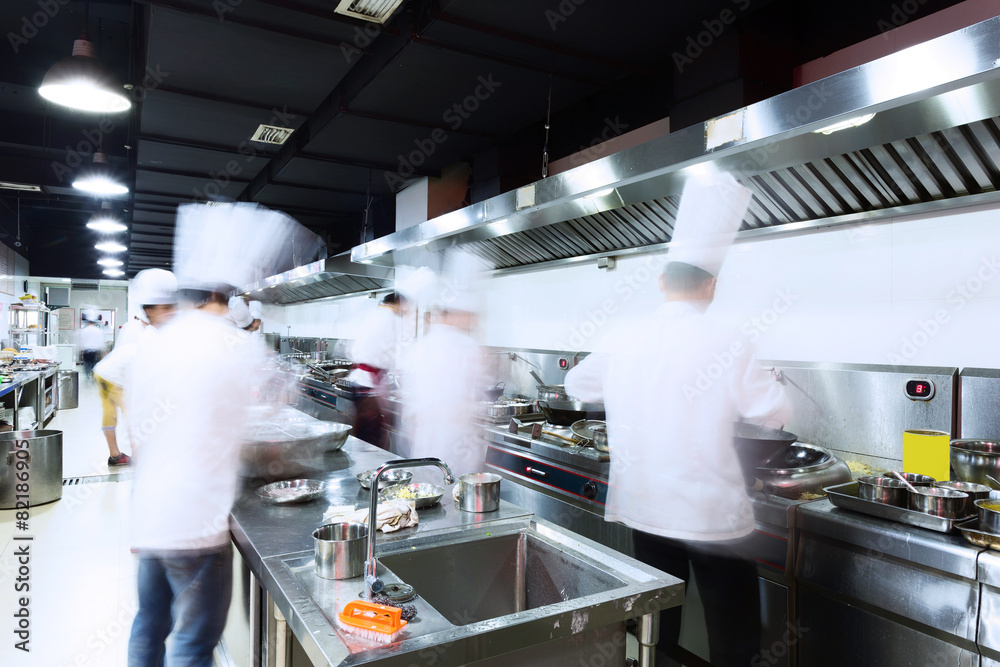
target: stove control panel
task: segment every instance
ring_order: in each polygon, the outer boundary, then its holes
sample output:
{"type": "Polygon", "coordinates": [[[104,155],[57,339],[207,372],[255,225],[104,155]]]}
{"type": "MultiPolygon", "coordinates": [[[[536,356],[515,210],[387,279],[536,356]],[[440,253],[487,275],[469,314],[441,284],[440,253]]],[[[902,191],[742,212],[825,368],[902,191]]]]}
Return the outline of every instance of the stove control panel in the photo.
{"type": "Polygon", "coordinates": [[[935,390],[934,383],[926,379],[910,378],[905,385],[905,390],[906,396],[912,400],[928,401],[934,396],[935,390]]]}
{"type": "Polygon", "coordinates": [[[528,481],[535,485],[548,488],[558,492],[586,500],[592,503],[602,505],[606,504],[608,485],[599,479],[594,479],[568,469],[554,462],[541,461],[533,458],[528,458],[497,447],[489,447],[487,453],[487,467],[501,471],[520,479],[528,481]]]}

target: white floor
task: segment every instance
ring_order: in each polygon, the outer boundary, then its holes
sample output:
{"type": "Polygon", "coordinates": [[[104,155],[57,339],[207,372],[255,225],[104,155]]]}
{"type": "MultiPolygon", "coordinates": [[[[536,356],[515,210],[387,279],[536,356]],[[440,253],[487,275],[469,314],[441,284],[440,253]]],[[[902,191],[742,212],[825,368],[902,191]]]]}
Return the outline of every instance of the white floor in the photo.
{"type": "MultiPolygon", "coordinates": [[[[13,510],[0,510],[0,665],[7,667],[126,667],[128,634],[137,605],[135,586],[135,559],[129,551],[125,531],[131,483],[128,469],[107,467],[108,450],[100,429],[101,411],[95,385],[81,384],[79,408],[60,411],[47,428],[63,431],[63,478],[83,478],[79,484],[64,487],[62,500],[30,509],[28,530],[15,530],[15,515],[13,510]],[[14,615],[21,595],[29,597],[30,631],[30,654],[14,649],[14,615]],[[19,564],[14,552],[23,544],[30,544],[30,592],[16,592],[19,564]],[[32,542],[14,541],[13,536],[34,536],[32,542]],[[114,481],[91,481],[111,473],[114,481]]],[[[127,442],[120,445],[122,451],[130,452],[127,442]]]]}

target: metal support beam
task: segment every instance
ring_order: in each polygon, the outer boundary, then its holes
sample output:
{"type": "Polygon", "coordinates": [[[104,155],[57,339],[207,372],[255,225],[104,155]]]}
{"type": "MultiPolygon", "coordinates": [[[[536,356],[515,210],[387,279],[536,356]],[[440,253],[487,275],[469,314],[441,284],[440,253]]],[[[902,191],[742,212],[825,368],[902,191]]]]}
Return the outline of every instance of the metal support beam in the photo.
{"type": "MultiPolygon", "coordinates": [[[[378,121],[434,129],[446,129],[439,123],[433,123],[399,117],[354,109],[347,108],[343,111],[348,115],[356,116],[370,119],[378,121]]],[[[448,128],[446,131],[453,134],[459,134],[473,136],[487,139],[494,141],[501,138],[499,135],[469,130],[457,129],[448,128]]]]}
{"type": "MultiPolygon", "coordinates": [[[[271,112],[275,110],[274,105],[265,105],[254,101],[237,99],[229,97],[193,91],[171,86],[161,84],[152,92],[162,92],[166,93],[203,101],[213,102],[271,112]]],[[[307,111],[296,109],[290,109],[283,107],[281,111],[284,115],[305,116],[310,115],[307,111]]]]}

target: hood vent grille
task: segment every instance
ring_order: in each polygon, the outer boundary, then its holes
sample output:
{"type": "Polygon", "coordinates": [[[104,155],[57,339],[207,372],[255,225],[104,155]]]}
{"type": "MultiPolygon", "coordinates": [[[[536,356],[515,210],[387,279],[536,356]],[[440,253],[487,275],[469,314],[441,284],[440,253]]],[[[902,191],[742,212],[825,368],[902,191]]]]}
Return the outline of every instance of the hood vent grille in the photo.
{"type": "Polygon", "coordinates": [[[93,290],[95,291],[99,289],[99,283],[94,281],[80,280],[73,279],[70,284],[72,289],[89,290],[93,290]]]}
{"type": "Polygon", "coordinates": [[[294,131],[294,129],[261,124],[254,133],[250,140],[256,142],[277,145],[283,145],[294,131]]]}
{"type": "Polygon", "coordinates": [[[341,0],[334,11],[336,13],[367,21],[384,24],[398,7],[402,4],[403,0],[341,0]]]}
{"type": "MultiPolygon", "coordinates": [[[[754,194],[741,231],[858,214],[868,214],[867,221],[883,217],[898,208],[1000,191],[1000,116],[959,126],[740,179],[754,194]]],[[[464,246],[500,269],[643,247],[670,241],[679,203],[678,197],[670,196],[490,239],[470,242],[464,246]]]]}

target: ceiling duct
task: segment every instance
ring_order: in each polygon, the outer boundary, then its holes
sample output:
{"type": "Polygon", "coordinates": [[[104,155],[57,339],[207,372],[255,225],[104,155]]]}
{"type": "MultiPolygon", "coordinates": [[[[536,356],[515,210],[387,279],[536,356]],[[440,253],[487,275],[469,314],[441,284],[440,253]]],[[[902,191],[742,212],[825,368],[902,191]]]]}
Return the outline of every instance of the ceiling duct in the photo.
{"type": "Polygon", "coordinates": [[[402,4],[403,0],[340,0],[334,11],[336,13],[363,20],[383,24],[388,20],[398,7],[402,4]]]}
{"type": "Polygon", "coordinates": [[[286,128],[261,124],[249,139],[254,142],[278,145],[283,145],[295,130],[292,128],[286,128]]]}
{"type": "Polygon", "coordinates": [[[99,288],[99,283],[91,280],[83,280],[73,279],[70,284],[72,289],[97,291],[99,288]]]}
{"type": "Polygon", "coordinates": [[[1000,201],[1000,16],[696,125],[653,140],[353,248],[353,261],[389,265],[434,263],[427,255],[459,243],[503,268],[647,251],[670,241],[682,184],[694,175],[719,171],[731,172],[754,193],[739,236],[743,237],[880,219],[894,216],[1000,201]],[[823,134],[837,124],[846,129],[823,134]]]}
{"type": "Polygon", "coordinates": [[[352,263],[348,252],[317,261],[265,279],[251,285],[244,286],[241,291],[250,298],[268,303],[287,304],[334,297],[339,297],[392,289],[394,284],[394,270],[390,268],[352,263]]]}

